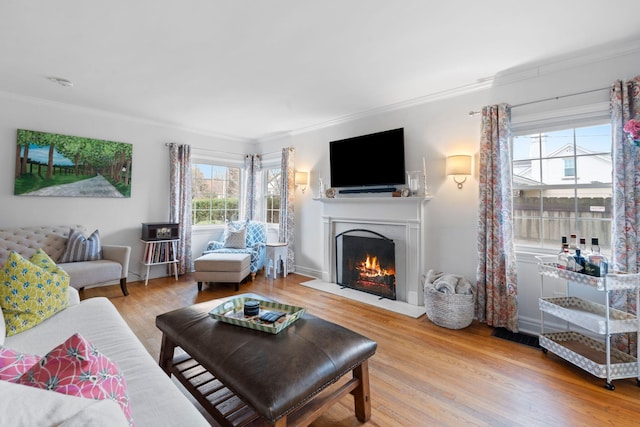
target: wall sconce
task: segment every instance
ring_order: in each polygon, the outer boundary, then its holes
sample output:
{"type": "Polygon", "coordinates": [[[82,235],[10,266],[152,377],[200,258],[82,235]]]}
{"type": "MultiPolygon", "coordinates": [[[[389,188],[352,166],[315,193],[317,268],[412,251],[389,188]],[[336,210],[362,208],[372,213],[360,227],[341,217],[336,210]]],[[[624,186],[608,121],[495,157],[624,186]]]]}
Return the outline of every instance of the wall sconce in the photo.
{"type": "Polygon", "coordinates": [[[471,167],[472,157],[469,155],[453,155],[447,157],[446,162],[446,175],[448,176],[452,175],[454,180],[456,183],[459,189],[463,189],[463,183],[466,182],[467,176],[471,176],[471,167]],[[459,182],[459,177],[464,178],[459,182]]]}
{"type": "Polygon", "coordinates": [[[294,183],[296,187],[301,186],[302,186],[302,193],[304,194],[306,187],[308,184],[308,179],[309,173],[307,172],[295,172],[294,179],[294,183]]]}

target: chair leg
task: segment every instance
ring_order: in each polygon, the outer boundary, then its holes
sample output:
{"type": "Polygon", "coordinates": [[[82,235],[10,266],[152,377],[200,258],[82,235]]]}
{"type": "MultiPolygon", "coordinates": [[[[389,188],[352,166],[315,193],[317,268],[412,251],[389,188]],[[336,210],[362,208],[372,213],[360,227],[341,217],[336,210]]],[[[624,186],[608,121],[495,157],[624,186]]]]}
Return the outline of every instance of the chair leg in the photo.
{"type": "Polygon", "coordinates": [[[198,291],[202,291],[203,283],[201,282],[197,282],[198,291]]]}
{"type": "Polygon", "coordinates": [[[256,276],[256,272],[252,272],[251,275],[251,280],[254,281],[256,276]]]}
{"type": "Polygon", "coordinates": [[[127,287],[126,282],[126,278],[121,278],[120,281],[120,286],[124,296],[128,296],[129,293],[127,287]]]}

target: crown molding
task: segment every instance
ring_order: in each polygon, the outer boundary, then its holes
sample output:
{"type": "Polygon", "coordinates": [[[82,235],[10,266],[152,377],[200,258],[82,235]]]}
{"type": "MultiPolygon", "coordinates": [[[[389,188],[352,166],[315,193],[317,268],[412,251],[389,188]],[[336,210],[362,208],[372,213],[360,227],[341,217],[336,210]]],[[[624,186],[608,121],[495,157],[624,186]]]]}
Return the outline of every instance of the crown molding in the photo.
{"type": "MultiPolygon", "coordinates": [[[[286,134],[297,135],[330,127],[356,120],[420,105],[440,100],[447,99],[472,93],[494,87],[523,81],[558,72],[563,70],[580,67],[590,64],[607,61],[617,58],[640,53],[640,39],[633,39],[614,44],[578,51],[570,55],[557,57],[536,63],[527,64],[500,72],[493,76],[479,79],[473,83],[437,92],[405,101],[345,116],[332,120],[282,133],[279,138],[286,134]]],[[[260,138],[257,142],[264,142],[260,138]]]]}
{"type": "Polygon", "coordinates": [[[194,128],[175,123],[124,114],[96,108],[79,106],[72,104],[0,91],[0,99],[23,102],[36,105],[92,114],[140,124],[162,127],[219,139],[230,142],[260,144],[277,141],[285,138],[323,129],[357,120],[413,107],[441,100],[462,96],[494,87],[528,80],[574,68],[640,53],[640,38],[579,51],[566,55],[501,71],[493,76],[481,78],[472,83],[439,91],[422,96],[380,107],[347,115],[330,120],[277,133],[261,138],[246,138],[194,128]]]}
{"type": "Polygon", "coordinates": [[[256,143],[255,139],[244,138],[220,133],[212,132],[201,129],[189,127],[174,123],[157,120],[105,110],[97,108],[88,107],[40,98],[17,94],[9,92],[0,91],[0,99],[31,104],[38,106],[62,109],[79,113],[86,113],[114,119],[127,121],[133,123],[161,127],[221,139],[229,142],[246,143],[256,143]]]}
{"type": "Polygon", "coordinates": [[[570,54],[544,60],[536,63],[526,64],[503,71],[490,78],[495,86],[503,85],[551,74],[569,69],[583,67],[587,65],[609,61],[621,57],[628,56],[640,53],[640,38],[614,44],[610,44],[593,48],[577,51],[570,54]]]}
{"type": "MultiPolygon", "coordinates": [[[[436,92],[416,98],[348,115],[328,121],[296,129],[285,133],[293,136],[342,124],[360,119],[404,109],[425,104],[436,101],[456,97],[486,89],[492,85],[491,81],[482,80],[475,83],[461,86],[454,88],[436,92]]],[[[262,138],[258,141],[263,142],[262,138]]]]}

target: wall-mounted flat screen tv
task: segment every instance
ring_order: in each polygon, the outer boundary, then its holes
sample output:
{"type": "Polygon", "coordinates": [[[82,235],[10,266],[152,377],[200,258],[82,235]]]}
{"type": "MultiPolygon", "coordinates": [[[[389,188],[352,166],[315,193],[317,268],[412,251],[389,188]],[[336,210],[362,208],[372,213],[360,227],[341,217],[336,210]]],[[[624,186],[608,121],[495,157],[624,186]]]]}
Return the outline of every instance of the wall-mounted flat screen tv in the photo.
{"type": "Polygon", "coordinates": [[[330,170],[331,186],[339,188],[344,187],[387,187],[405,184],[404,128],[391,130],[330,142],[330,170]]]}

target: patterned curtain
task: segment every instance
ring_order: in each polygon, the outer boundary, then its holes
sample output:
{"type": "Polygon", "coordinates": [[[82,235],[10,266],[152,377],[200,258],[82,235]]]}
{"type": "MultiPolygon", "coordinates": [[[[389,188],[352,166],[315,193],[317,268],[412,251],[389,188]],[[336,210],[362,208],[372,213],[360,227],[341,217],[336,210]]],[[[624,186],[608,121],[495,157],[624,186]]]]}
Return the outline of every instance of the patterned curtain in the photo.
{"type": "Polygon", "coordinates": [[[244,170],[246,178],[246,186],[244,194],[245,200],[245,219],[261,221],[264,220],[263,215],[262,203],[263,195],[261,158],[260,155],[249,155],[251,154],[245,156],[244,170]]]}
{"type": "Polygon", "coordinates": [[[515,249],[513,240],[512,209],[512,188],[510,136],[510,106],[506,104],[487,106],[482,109],[482,128],[480,145],[479,176],[478,251],[476,317],[481,321],[495,327],[505,327],[514,332],[518,332],[517,287],[515,249]]]}
{"type": "Polygon", "coordinates": [[[282,150],[281,171],[280,206],[279,233],[279,242],[288,243],[287,266],[287,273],[295,271],[294,264],[294,234],[295,228],[294,205],[294,148],[289,147],[282,150]]]}
{"type": "MultiPolygon", "coordinates": [[[[629,81],[617,81],[613,86],[611,93],[611,125],[613,137],[613,201],[612,224],[612,269],[633,273],[640,273],[640,238],[638,231],[640,224],[640,147],[636,146],[623,129],[625,124],[631,119],[640,120],[640,75],[629,81]]],[[[613,308],[636,314],[636,305],[635,292],[622,290],[612,292],[610,304],[613,308]]],[[[617,334],[612,337],[612,345],[621,350],[636,355],[636,334],[617,334]]]]}
{"type": "Polygon", "coordinates": [[[170,154],[170,222],[180,223],[179,231],[178,256],[179,263],[177,264],[178,274],[184,274],[193,271],[192,267],[191,244],[192,223],[191,184],[191,150],[189,145],[181,145],[173,143],[169,144],[170,154]]]}

